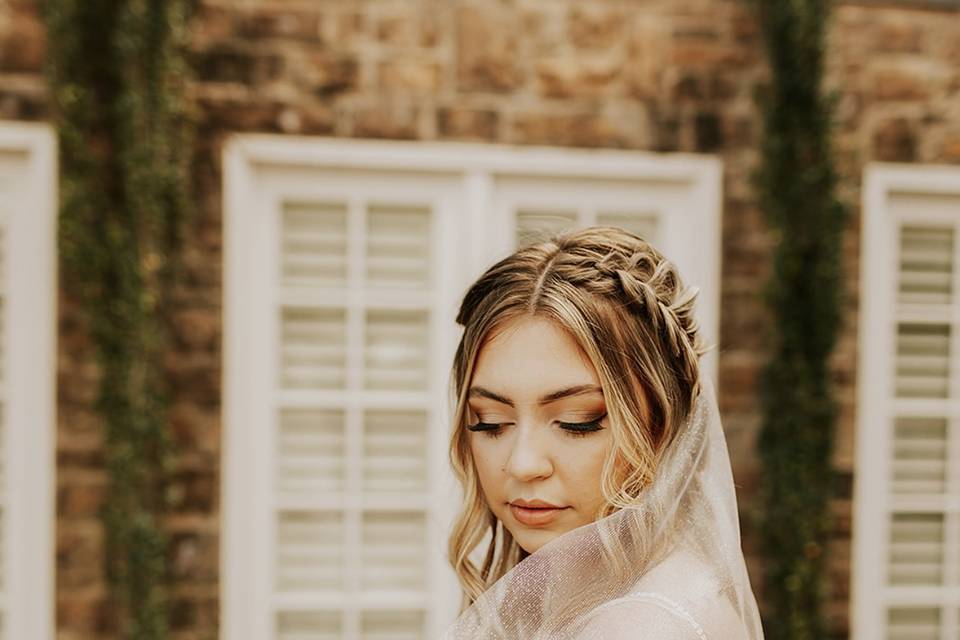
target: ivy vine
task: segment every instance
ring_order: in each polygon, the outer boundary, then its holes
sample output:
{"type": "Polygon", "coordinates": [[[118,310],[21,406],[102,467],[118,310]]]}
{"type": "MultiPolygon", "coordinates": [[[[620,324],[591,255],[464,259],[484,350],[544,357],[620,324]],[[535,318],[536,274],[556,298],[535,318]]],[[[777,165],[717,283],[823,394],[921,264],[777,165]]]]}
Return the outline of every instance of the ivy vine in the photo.
{"type": "Polygon", "coordinates": [[[43,11],[47,29],[49,79],[53,94],[59,138],[60,178],[59,248],[62,286],[78,301],[95,350],[100,377],[95,409],[104,426],[108,491],[101,513],[105,531],[105,572],[118,636],[146,640],[166,638],[169,632],[169,570],[163,520],[174,453],[167,426],[170,391],[162,360],[170,338],[164,314],[175,278],[182,223],[187,207],[190,136],[185,88],[188,78],[185,52],[188,20],[194,8],[189,0],[46,0],[43,11]]]}
{"type": "Polygon", "coordinates": [[[842,235],[848,212],[836,195],[838,179],[833,160],[831,136],[832,101],[822,89],[826,25],[830,15],[830,0],[754,0],[772,77],[762,99],[764,129],[760,165],[755,178],[759,200],[776,243],[767,299],[775,327],[772,353],[761,381],[762,424],[759,442],[763,504],[761,535],[766,558],[765,601],[767,639],[818,640],[828,636],[823,606],[826,590],[826,548],[831,525],[829,511],[833,483],[832,454],[837,410],[830,384],[830,359],[841,324],[842,269],[841,264],[842,235]]]}

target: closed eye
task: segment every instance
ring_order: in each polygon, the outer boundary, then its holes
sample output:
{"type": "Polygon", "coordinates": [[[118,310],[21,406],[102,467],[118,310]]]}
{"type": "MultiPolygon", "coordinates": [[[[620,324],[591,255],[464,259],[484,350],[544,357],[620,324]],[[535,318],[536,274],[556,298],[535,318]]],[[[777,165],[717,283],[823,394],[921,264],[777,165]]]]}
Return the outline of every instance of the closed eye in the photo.
{"type": "Polygon", "coordinates": [[[561,422],[558,423],[560,427],[571,435],[576,437],[580,436],[584,436],[590,433],[604,429],[599,423],[606,417],[606,413],[596,419],[588,422],[579,423],[561,422]]]}
{"type": "Polygon", "coordinates": [[[482,432],[491,437],[498,437],[502,432],[502,428],[505,423],[489,423],[479,422],[472,425],[467,425],[467,429],[472,432],[482,432]]]}
{"type": "MultiPolygon", "coordinates": [[[[558,422],[557,424],[569,435],[576,437],[581,437],[593,432],[599,431],[605,428],[600,425],[602,420],[607,416],[604,414],[595,419],[587,422],[574,423],[572,422],[558,422]]],[[[508,423],[492,423],[478,422],[472,425],[467,425],[467,429],[472,432],[482,432],[492,437],[497,437],[502,433],[503,429],[508,423]]]]}

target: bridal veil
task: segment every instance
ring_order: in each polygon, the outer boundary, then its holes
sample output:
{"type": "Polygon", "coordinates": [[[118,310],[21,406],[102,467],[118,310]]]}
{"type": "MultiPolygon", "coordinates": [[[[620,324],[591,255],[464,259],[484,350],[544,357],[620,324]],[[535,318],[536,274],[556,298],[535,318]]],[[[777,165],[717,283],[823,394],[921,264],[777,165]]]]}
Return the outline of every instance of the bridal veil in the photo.
{"type": "Polygon", "coordinates": [[[479,597],[444,634],[448,640],[508,639],[635,640],[761,640],[763,635],[740,544],[737,503],[728,453],[712,385],[703,378],[692,412],[664,454],[653,481],[635,504],[556,538],[520,562],[479,597]]]}

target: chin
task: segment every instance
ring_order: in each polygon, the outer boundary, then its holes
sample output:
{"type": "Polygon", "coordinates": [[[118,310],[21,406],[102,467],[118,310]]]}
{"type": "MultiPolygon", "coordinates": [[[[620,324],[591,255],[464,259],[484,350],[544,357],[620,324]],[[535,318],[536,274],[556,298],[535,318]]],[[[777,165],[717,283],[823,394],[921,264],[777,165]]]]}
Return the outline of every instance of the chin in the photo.
{"type": "Polygon", "coordinates": [[[558,532],[542,529],[524,529],[517,531],[510,531],[514,539],[521,548],[529,554],[532,554],[561,534],[558,532]]]}

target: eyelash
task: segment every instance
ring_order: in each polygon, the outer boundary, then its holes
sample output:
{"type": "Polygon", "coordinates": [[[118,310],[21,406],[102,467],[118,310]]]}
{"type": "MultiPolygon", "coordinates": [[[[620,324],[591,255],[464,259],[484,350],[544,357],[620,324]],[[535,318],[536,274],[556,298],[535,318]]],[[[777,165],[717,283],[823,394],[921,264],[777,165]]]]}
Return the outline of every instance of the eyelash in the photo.
{"type": "MultiPolygon", "coordinates": [[[[576,423],[558,422],[560,428],[568,435],[575,438],[584,437],[589,434],[604,429],[598,424],[607,416],[604,414],[599,417],[591,421],[580,423],[576,423]]],[[[467,429],[473,432],[484,432],[487,436],[495,438],[502,434],[503,425],[508,423],[487,423],[479,422],[472,425],[467,425],[467,429]]]]}

